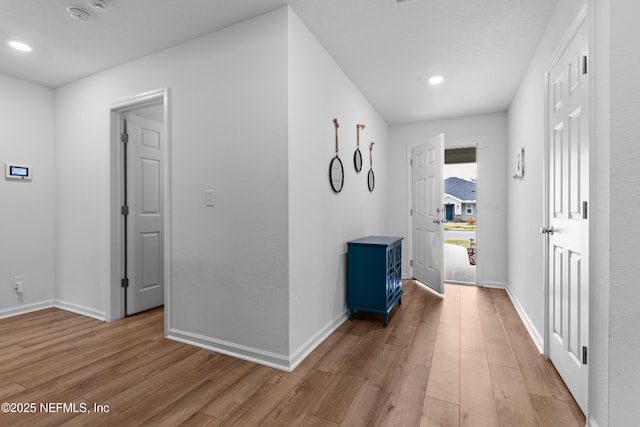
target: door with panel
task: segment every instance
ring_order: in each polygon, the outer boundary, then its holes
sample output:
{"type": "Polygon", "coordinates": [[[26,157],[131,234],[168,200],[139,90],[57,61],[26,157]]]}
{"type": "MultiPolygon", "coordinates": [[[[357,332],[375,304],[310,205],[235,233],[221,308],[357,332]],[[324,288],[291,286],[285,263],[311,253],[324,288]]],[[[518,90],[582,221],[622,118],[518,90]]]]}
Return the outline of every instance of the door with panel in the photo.
{"type": "Polygon", "coordinates": [[[440,293],[444,293],[443,270],[443,233],[442,222],[444,206],[443,202],[444,134],[440,134],[425,144],[412,148],[411,155],[412,189],[412,255],[413,261],[412,270],[414,278],[440,293]]]}
{"type": "Polygon", "coordinates": [[[549,299],[548,355],[581,408],[586,415],[588,382],[587,353],[588,339],[589,263],[588,251],[589,239],[588,200],[589,196],[589,79],[587,65],[588,39],[587,24],[585,20],[551,69],[548,76],[548,121],[549,125],[548,194],[548,226],[542,230],[547,236],[549,299]]]}
{"type": "Polygon", "coordinates": [[[164,166],[162,162],[164,146],[164,129],[162,123],[129,113],[126,117],[129,137],[127,145],[128,158],[127,167],[128,219],[129,223],[127,241],[128,286],[126,290],[126,314],[132,314],[156,307],[164,304],[164,283],[163,188],[163,180],[164,166]]]}

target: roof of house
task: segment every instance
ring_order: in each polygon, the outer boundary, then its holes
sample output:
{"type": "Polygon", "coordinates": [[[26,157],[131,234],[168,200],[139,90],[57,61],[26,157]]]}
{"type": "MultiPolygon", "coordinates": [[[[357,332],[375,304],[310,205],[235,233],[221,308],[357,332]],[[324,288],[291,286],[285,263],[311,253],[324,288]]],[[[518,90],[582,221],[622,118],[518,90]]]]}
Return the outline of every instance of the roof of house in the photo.
{"type": "Polygon", "coordinates": [[[452,196],[462,201],[476,201],[476,182],[468,181],[464,179],[456,177],[451,177],[444,180],[444,193],[452,196]]]}

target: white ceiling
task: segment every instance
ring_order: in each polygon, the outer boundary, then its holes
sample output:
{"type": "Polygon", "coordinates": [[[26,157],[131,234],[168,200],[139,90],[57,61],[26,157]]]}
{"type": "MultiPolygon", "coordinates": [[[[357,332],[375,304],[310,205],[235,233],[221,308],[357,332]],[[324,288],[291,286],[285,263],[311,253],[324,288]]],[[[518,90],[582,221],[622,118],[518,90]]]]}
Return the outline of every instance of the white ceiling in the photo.
{"type": "Polygon", "coordinates": [[[405,0],[397,4],[395,0],[107,0],[111,7],[105,13],[92,10],[85,0],[0,0],[0,72],[52,87],[56,87],[94,73],[183,42],[289,4],[389,124],[403,123],[505,110],[511,101],[547,22],[559,0],[405,0]],[[93,14],[91,21],[85,24],[70,20],[66,7],[71,5],[84,7],[93,14]],[[3,42],[8,38],[17,38],[31,44],[35,50],[29,54],[14,51],[3,42]],[[441,86],[430,87],[425,80],[432,74],[443,74],[446,80],[441,86]]]}

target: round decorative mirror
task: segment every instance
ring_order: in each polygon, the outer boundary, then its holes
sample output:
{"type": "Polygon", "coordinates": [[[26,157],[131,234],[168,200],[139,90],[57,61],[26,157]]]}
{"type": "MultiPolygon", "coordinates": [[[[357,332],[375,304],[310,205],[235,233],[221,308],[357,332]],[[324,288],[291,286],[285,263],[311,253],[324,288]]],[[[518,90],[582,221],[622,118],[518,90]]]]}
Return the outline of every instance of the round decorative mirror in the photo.
{"type": "Polygon", "coordinates": [[[369,171],[367,180],[368,186],[369,191],[371,192],[374,190],[375,182],[375,178],[374,173],[372,167],[372,153],[374,142],[371,142],[369,147],[370,151],[370,169],[369,171]]]}
{"type": "Polygon", "coordinates": [[[329,178],[331,187],[334,192],[338,193],[342,190],[344,181],[344,174],[343,165],[340,159],[338,154],[339,150],[338,139],[338,128],[339,126],[337,118],[333,120],[335,128],[335,150],[336,154],[334,158],[331,160],[329,170],[329,178]]]}
{"type": "Polygon", "coordinates": [[[360,172],[362,168],[362,156],[361,152],[358,147],[354,154],[354,167],[356,172],[360,172]]]}
{"type": "Polygon", "coordinates": [[[344,181],[344,176],[343,165],[339,157],[336,155],[331,161],[329,171],[329,176],[331,187],[334,192],[338,193],[342,190],[344,181]]]}

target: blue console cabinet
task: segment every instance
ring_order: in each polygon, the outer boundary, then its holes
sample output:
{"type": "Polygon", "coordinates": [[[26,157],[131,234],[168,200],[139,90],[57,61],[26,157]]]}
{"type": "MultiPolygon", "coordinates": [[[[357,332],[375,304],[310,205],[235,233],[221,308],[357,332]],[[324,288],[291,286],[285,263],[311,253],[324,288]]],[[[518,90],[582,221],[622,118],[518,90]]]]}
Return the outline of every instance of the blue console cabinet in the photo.
{"type": "Polygon", "coordinates": [[[353,320],[355,310],[384,314],[383,326],[387,327],[389,314],[396,302],[401,304],[402,290],[401,255],[402,237],[371,236],[347,242],[348,247],[347,260],[347,307],[349,311],[349,319],[353,320]]]}

